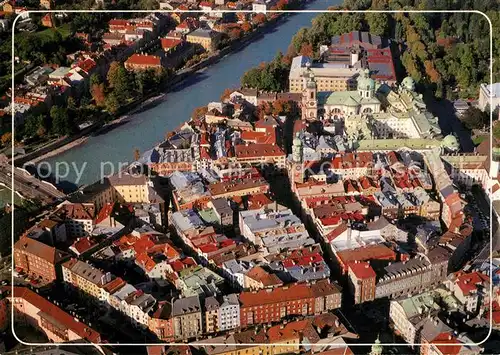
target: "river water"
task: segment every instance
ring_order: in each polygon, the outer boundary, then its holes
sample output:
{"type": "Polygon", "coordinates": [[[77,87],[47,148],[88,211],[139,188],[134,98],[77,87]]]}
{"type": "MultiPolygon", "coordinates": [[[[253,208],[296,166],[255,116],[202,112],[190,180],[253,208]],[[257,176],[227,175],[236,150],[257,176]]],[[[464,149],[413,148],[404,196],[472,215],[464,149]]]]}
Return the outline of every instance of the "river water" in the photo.
{"type": "MultiPolygon", "coordinates": [[[[205,105],[212,101],[218,101],[225,88],[235,88],[239,86],[241,76],[249,69],[264,61],[271,61],[278,51],[286,52],[292,36],[302,27],[308,27],[317,13],[307,13],[295,14],[259,39],[253,42],[241,50],[230,54],[213,65],[187,79],[176,89],[167,93],[166,99],[155,107],[132,116],[130,121],[103,134],[90,137],[85,143],[56,156],[46,160],[51,166],[51,171],[55,173],[56,163],[66,162],[72,166],[67,176],[63,178],[67,183],[60,184],[67,187],[69,183],[79,185],[91,183],[100,179],[101,171],[101,165],[108,174],[112,164],[118,169],[118,163],[132,162],[134,158],[134,150],[144,152],[163,140],[166,132],[175,129],[183,122],[188,120],[194,108],[205,105]],[[86,163],[80,179],[76,170],[80,171],[86,163]]],[[[308,6],[308,10],[321,10],[342,2],[340,0],[316,0],[308,6]]],[[[61,172],[60,176],[65,175],[65,169],[59,164],[61,172]]]]}

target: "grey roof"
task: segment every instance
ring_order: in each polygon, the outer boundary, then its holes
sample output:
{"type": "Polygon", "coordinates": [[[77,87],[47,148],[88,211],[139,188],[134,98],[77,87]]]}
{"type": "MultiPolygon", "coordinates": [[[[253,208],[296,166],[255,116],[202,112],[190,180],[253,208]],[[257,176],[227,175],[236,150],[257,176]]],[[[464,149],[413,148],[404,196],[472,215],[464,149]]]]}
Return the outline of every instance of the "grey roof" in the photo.
{"type": "Polygon", "coordinates": [[[345,41],[358,41],[379,46],[382,44],[382,40],[380,36],[374,35],[368,32],[364,31],[354,31],[340,35],[333,36],[331,40],[331,45],[340,47],[345,46],[349,46],[350,43],[345,41]]]}
{"type": "Polygon", "coordinates": [[[198,296],[192,296],[190,297],[182,298],[174,300],[173,304],[172,315],[174,316],[178,316],[193,313],[200,312],[201,308],[200,301],[198,296]]]}
{"type": "Polygon", "coordinates": [[[193,210],[183,210],[172,213],[172,219],[173,223],[179,230],[184,231],[188,230],[192,228],[200,228],[206,225],[205,224],[198,214],[193,210]]]}
{"type": "Polygon", "coordinates": [[[101,284],[105,274],[101,271],[83,261],[77,260],[75,264],[71,267],[71,271],[76,274],[91,282],[95,284],[101,284]]]}
{"type": "Polygon", "coordinates": [[[220,304],[218,300],[214,296],[210,296],[205,299],[205,310],[208,311],[216,310],[220,308],[220,304]]]}
{"type": "Polygon", "coordinates": [[[392,263],[392,264],[385,267],[385,271],[384,278],[394,276],[398,277],[406,275],[407,273],[418,272],[422,271],[422,270],[430,265],[429,261],[422,257],[417,257],[407,261],[401,262],[392,263]]]}
{"type": "Polygon", "coordinates": [[[211,201],[217,213],[222,216],[223,215],[232,215],[233,211],[229,205],[229,203],[228,199],[224,198],[216,198],[218,199],[214,199],[211,201]]]}
{"type": "Polygon", "coordinates": [[[391,224],[384,216],[382,216],[375,221],[374,221],[367,223],[367,226],[369,230],[380,230],[391,224]]]}
{"type": "Polygon", "coordinates": [[[440,334],[444,332],[449,332],[453,330],[443,322],[437,317],[433,318],[426,318],[421,326],[421,337],[429,342],[433,340],[440,334]]]}
{"type": "Polygon", "coordinates": [[[223,296],[223,301],[220,308],[225,307],[237,305],[239,306],[239,302],[238,295],[234,293],[231,294],[223,296]]]}
{"type": "Polygon", "coordinates": [[[327,278],[330,276],[330,270],[328,266],[325,261],[323,261],[314,266],[303,267],[298,265],[292,267],[287,269],[288,272],[292,278],[299,282],[311,281],[316,280],[327,278]]]}
{"type": "Polygon", "coordinates": [[[240,273],[244,273],[246,272],[255,266],[256,265],[252,262],[241,260],[232,259],[223,263],[224,268],[228,270],[232,274],[240,273]]]}
{"type": "Polygon", "coordinates": [[[212,36],[213,31],[211,30],[200,28],[197,29],[189,33],[188,36],[193,36],[209,38],[212,36]]]}

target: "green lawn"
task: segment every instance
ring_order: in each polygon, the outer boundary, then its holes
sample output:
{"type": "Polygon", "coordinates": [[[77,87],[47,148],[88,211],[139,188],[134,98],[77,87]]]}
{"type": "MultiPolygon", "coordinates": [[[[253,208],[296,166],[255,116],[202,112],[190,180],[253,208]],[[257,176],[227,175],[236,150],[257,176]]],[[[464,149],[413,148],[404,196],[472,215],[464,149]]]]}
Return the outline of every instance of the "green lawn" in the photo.
{"type": "Polygon", "coordinates": [[[70,36],[71,34],[70,24],[66,23],[56,28],[48,28],[42,31],[38,32],[37,31],[37,36],[44,37],[44,36],[48,37],[52,37],[53,35],[56,31],[60,33],[63,38],[64,39],[70,36]]]}
{"type": "Polygon", "coordinates": [[[477,146],[484,141],[487,137],[485,136],[477,136],[472,139],[475,146],[477,146]]]}

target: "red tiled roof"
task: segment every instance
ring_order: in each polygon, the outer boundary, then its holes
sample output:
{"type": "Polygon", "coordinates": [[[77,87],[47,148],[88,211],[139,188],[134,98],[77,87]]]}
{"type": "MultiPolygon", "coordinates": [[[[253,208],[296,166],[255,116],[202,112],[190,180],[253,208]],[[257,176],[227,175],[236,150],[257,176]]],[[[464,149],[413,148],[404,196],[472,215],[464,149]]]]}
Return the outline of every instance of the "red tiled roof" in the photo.
{"type": "Polygon", "coordinates": [[[168,50],[173,48],[179,45],[184,41],[180,39],[166,38],[161,38],[161,45],[164,50],[168,50]]]}
{"type": "Polygon", "coordinates": [[[125,63],[126,64],[136,65],[151,66],[159,66],[161,65],[161,61],[159,56],[149,55],[134,54],[128,58],[125,63]]]}
{"type": "Polygon", "coordinates": [[[368,262],[352,262],[348,264],[349,269],[351,269],[356,277],[356,278],[361,279],[366,279],[373,278],[377,277],[375,272],[368,262]]]}
{"type": "Polygon", "coordinates": [[[462,346],[461,344],[451,332],[443,332],[430,341],[430,343],[435,345],[439,350],[441,354],[448,355],[456,355],[460,353],[462,346]],[[457,345],[451,345],[455,343],[457,345]]]}
{"type": "Polygon", "coordinates": [[[274,274],[268,272],[261,267],[259,266],[255,266],[246,273],[246,276],[256,281],[261,283],[265,287],[269,287],[281,285],[283,284],[282,280],[281,280],[274,274]]]}
{"type": "Polygon", "coordinates": [[[89,238],[91,237],[83,237],[76,241],[72,246],[78,253],[79,254],[81,254],[98,244],[94,241],[89,238]]]}
{"type": "Polygon", "coordinates": [[[128,20],[122,19],[110,19],[108,23],[109,26],[126,26],[128,24],[128,20]]]}
{"type": "Polygon", "coordinates": [[[81,70],[88,74],[92,69],[96,67],[96,63],[93,59],[89,58],[79,62],[77,65],[81,70]]]}
{"type": "Polygon", "coordinates": [[[477,290],[478,285],[483,285],[489,281],[488,276],[483,274],[479,272],[471,272],[473,273],[459,275],[456,282],[462,293],[466,296],[477,290]]]}
{"type": "Polygon", "coordinates": [[[146,252],[142,252],[136,256],[136,263],[137,263],[145,268],[147,272],[149,272],[154,269],[154,268],[156,265],[155,261],[149,257],[149,256],[146,252]]]}
{"type": "Polygon", "coordinates": [[[103,289],[109,293],[112,294],[120,289],[124,286],[126,285],[126,283],[122,278],[118,277],[103,285],[102,288],[103,289]]]}
{"type": "Polygon", "coordinates": [[[332,231],[331,232],[327,234],[325,238],[330,242],[337,238],[338,237],[346,231],[348,227],[347,223],[342,223],[332,231]]]}
{"type": "Polygon", "coordinates": [[[396,254],[393,250],[382,244],[378,245],[370,245],[363,247],[350,250],[339,251],[337,254],[337,258],[345,265],[355,261],[380,260],[396,260],[396,254]]]}
{"type": "Polygon", "coordinates": [[[95,220],[95,224],[99,224],[104,221],[104,220],[110,216],[113,210],[114,204],[110,203],[108,203],[103,206],[103,207],[99,212],[95,220]]]}
{"type": "Polygon", "coordinates": [[[267,335],[270,343],[277,342],[282,342],[283,340],[296,339],[302,339],[302,333],[307,327],[311,327],[310,320],[300,320],[302,321],[297,321],[289,323],[283,326],[279,325],[274,326],[268,329],[267,335]]]}
{"type": "Polygon", "coordinates": [[[314,298],[320,293],[328,292],[335,293],[339,292],[338,288],[332,284],[329,284],[327,280],[321,280],[312,285],[301,283],[278,287],[273,289],[265,289],[255,292],[244,292],[240,293],[240,298],[241,308],[251,307],[260,305],[277,303],[305,299],[314,298]]]}
{"type": "Polygon", "coordinates": [[[271,144],[251,144],[247,145],[235,145],[235,153],[237,158],[249,158],[268,157],[285,156],[285,154],[279,146],[271,144]]]}
{"type": "Polygon", "coordinates": [[[29,254],[35,255],[53,264],[60,262],[66,255],[66,254],[53,247],[47,245],[43,243],[28,237],[21,237],[15,244],[13,249],[23,251],[29,254]]]}
{"type": "Polygon", "coordinates": [[[271,144],[276,143],[276,134],[275,130],[269,130],[268,132],[246,131],[241,132],[241,139],[250,143],[265,144],[271,144]]]}

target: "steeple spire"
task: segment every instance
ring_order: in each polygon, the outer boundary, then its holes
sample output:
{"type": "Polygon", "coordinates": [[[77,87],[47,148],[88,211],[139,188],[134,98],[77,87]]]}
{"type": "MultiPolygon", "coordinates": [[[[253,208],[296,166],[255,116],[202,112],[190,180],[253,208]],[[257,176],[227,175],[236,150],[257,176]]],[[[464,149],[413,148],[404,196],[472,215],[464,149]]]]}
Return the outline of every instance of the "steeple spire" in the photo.
{"type": "Polygon", "coordinates": [[[370,355],[382,355],[383,347],[381,344],[379,337],[379,334],[376,339],[374,344],[373,344],[371,348],[370,355]]]}

